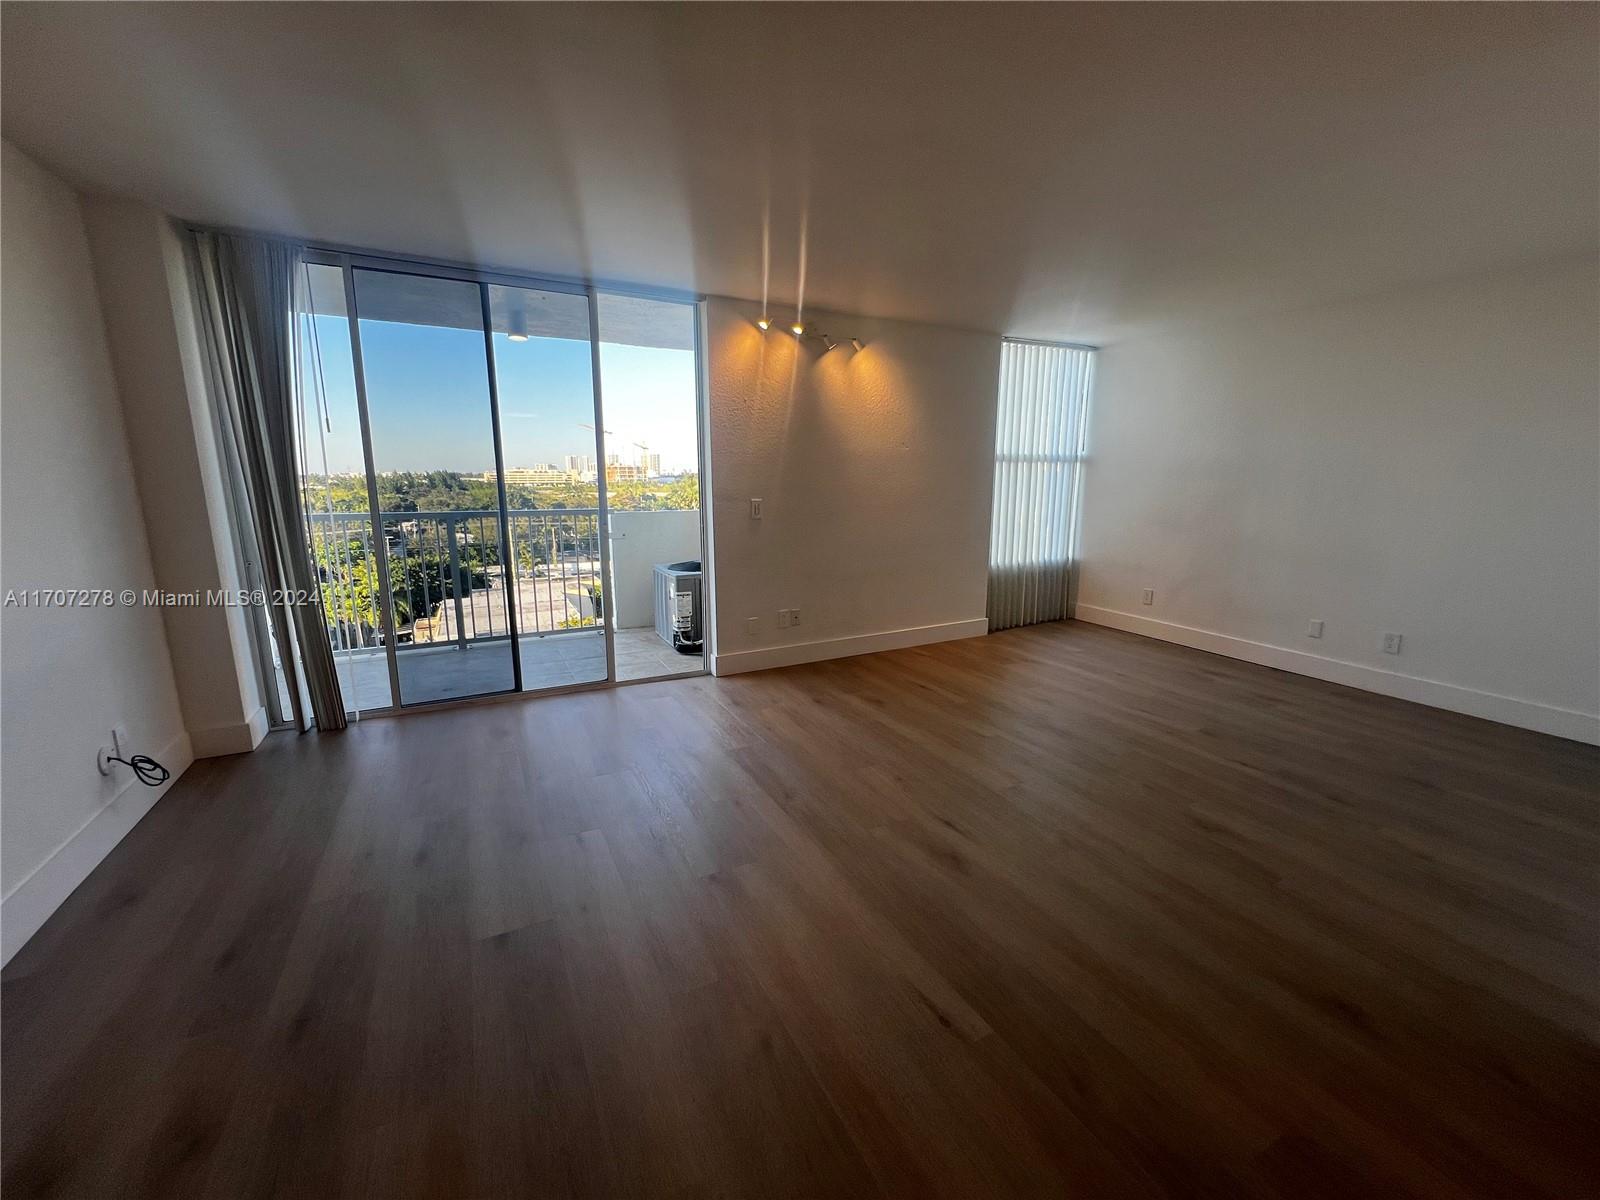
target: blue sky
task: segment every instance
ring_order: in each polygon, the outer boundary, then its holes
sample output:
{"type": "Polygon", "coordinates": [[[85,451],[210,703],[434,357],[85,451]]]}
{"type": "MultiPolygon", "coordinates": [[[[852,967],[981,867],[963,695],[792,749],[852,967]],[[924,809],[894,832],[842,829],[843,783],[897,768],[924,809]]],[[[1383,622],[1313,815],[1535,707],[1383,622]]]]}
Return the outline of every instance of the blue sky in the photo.
{"type": "MultiPolygon", "coordinates": [[[[361,329],[376,468],[380,471],[441,469],[477,473],[492,469],[494,463],[482,335],[480,331],[364,320],[361,329]]],[[[594,455],[593,414],[588,341],[534,337],[520,343],[495,335],[505,466],[561,465],[565,454],[594,455]]],[[[601,367],[609,452],[635,462],[642,442],[661,455],[663,471],[694,470],[696,463],[695,386],[693,352],[602,343],[601,367]]],[[[316,333],[333,429],[325,434],[330,472],[361,472],[363,463],[349,336],[343,316],[316,318],[316,333]]],[[[307,470],[320,474],[322,450],[314,417],[307,424],[307,470]]]]}

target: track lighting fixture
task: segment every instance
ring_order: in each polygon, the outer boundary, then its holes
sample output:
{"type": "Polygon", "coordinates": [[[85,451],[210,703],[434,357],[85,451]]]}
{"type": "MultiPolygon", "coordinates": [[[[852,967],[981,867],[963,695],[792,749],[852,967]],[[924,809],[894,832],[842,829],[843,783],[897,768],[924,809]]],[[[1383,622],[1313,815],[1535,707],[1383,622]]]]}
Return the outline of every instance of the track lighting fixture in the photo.
{"type": "MultiPolygon", "coordinates": [[[[802,320],[797,319],[789,326],[789,330],[797,340],[812,338],[822,342],[825,353],[835,350],[842,344],[840,340],[821,330],[807,327],[802,320]]],[[[769,331],[773,323],[768,315],[764,314],[755,321],[756,326],[763,332],[769,331]]],[[[864,349],[864,343],[860,338],[852,336],[846,339],[856,352],[864,349]]]]}
{"type": "Polygon", "coordinates": [[[514,342],[526,342],[529,338],[526,315],[523,311],[512,312],[509,318],[508,340],[514,342]]]}

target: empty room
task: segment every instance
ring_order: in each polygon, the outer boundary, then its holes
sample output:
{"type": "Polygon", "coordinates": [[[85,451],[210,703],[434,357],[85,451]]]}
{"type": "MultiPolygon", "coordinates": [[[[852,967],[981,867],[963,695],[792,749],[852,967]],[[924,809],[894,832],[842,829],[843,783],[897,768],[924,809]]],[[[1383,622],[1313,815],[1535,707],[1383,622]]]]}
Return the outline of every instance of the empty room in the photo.
{"type": "Polygon", "coordinates": [[[0,3],[0,1192],[25,1197],[567,1198],[1124,1197],[1575,1197],[1600,1195],[1600,3],[0,3]]]}

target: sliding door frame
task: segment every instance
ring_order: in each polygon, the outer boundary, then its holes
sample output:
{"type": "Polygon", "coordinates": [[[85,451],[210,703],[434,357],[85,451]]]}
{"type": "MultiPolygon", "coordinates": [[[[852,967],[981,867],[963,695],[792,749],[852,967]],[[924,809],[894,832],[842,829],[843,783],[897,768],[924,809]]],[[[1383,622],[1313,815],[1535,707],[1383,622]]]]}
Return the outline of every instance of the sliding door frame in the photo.
{"type": "MultiPolygon", "coordinates": [[[[411,270],[392,260],[376,265],[366,265],[347,255],[342,271],[354,370],[375,551],[379,569],[379,588],[391,689],[391,709],[410,709],[459,700],[521,693],[523,677],[515,612],[518,597],[512,592],[516,584],[510,543],[508,506],[506,497],[497,374],[487,282],[457,279],[427,270],[411,270]],[[359,269],[372,274],[433,278],[472,283],[477,293],[484,340],[484,367],[489,403],[495,468],[498,518],[498,546],[511,655],[512,687],[459,698],[437,698],[407,703],[402,692],[398,662],[399,647],[394,628],[392,581],[388,566],[387,537],[382,521],[371,435],[371,424],[361,341],[354,272],[359,269]]],[[[460,573],[451,581],[459,596],[460,573]]]]}
{"type": "MultiPolygon", "coordinates": [[[[506,489],[499,394],[498,368],[493,342],[492,317],[487,283],[477,283],[484,337],[491,413],[499,522],[499,555],[502,567],[508,633],[512,652],[513,682],[512,692],[523,692],[523,675],[516,612],[520,598],[520,586],[516,578],[514,554],[510,536],[509,511],[506,489]]],[[[454,582],[458,594],[461,585],[459,575],[454,582]]]]}
{"type": "MultiPolygon", "coordinates": [[[[377,596],[384,633],[386,659],[391,691],[389,708],[402,708],[388,558],[386,533],[383,526],[373,453],[364,364],[357,311],[353,268],[346,255],[341,267],[348,331],[351,343],[353,371],[369,503],[369,524],[377,566],[379,587],[377,596]]],[[[354,686],[353,670],[350,683],[354,686]]]]}
{"type": "Polygon", "coordinates": [[[568,693],[709,674],[714,650],[714,615],[709,510],[711,493],[706,393],[707,353],[703,295],[671,289],[537,275],[317,242],[305,248],[306,262],[341,269],[374,548],[384,602],[380,605],[391,694],[389,707],[364,710],[363,715],[397,715],[447,706],[498,702],[523,697],[568,693]],[[611,592],[611,521],[604,467],[606,453],[598,304],[600,293],[687,305],[692,311],[702,573],[702,651],[699,671],[637,680],[618,681],[611,596],[602,628],[606,655],[606,678],[525,692],[516,620],[513,564],[509,554],[509,514],[504,482],[503,442],[488,287],[492,285],[584,296],[588,305],[591,378],[597,450],[598,530],[602,579],[611,592]],[[468,697],[402,703],[389,579],[389,562],[380,509],[354,281],[356,269],[446,279],[475,284],[479,289],[492,410],[502,560],[506,565],[508,623],[513,651],[514,689],[468,697]]]}
{"type": "Polygon", "coordinates": [[[710,454],[711,446],[709,416],[709,346],[706,319],[706,303],[703,297],[693,303],[694,325],[697,461],[699,481],[700,539],[702,575],[701,597],[702,609],[702,636],[701,675],[712,675],[716,652],[716,615],[715,590],[711,585],[714,553],[710,515],[710,454]]]}
{"type": "Polygon", "coordinates": [[[593,406],[597,450],[596,473],[598,510],[597,529],[601,559],[602,611],[598,616],[605,630],[606,684],[616,684],[615,641],[615,614],[616,596],[611,571],[611,547],[610,514],[607,490],[608,447],[604,420],[598,315],[598,293],[591,287],[586,291],[589,330],[593,406]]]}

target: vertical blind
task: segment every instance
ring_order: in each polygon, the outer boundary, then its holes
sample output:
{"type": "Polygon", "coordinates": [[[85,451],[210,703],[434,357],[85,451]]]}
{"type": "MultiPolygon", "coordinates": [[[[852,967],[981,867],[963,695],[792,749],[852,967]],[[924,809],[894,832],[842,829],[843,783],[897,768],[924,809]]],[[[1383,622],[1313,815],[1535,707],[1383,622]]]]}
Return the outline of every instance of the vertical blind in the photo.
{"type": "Polygon", "coordinates": [[[996,453],[987,609],[990,631],[1067,617],[1074,551],[1079,473],[1093,373],[1094,352],[1087,348],[1007,340],[1002,347],[997,416],[996,453]]]}

